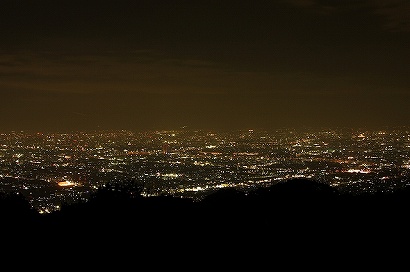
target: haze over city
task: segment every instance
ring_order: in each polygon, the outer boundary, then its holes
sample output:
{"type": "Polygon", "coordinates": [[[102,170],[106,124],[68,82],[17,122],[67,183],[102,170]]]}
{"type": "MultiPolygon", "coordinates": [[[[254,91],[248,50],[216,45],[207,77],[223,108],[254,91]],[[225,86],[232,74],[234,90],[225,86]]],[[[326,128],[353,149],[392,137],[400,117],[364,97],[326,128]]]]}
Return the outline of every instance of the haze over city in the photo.
{"type": "Polygon", "coordinates": [[[87,131],[107,129],[145,130],[150,129],[178,129],[185,126],[196,129],[275,129],[281,127],[330,127],[341,126],[378,128],[386,126],[409,125],[410,109],[407,105],[409,98],[410,29],[409,2],[369,0],[350,1],[310,0],[250,1],[66,1],[3,1],[0,16],[2,39],[0,46],[0,131],[22,130],[40,132],[87,131]]]}

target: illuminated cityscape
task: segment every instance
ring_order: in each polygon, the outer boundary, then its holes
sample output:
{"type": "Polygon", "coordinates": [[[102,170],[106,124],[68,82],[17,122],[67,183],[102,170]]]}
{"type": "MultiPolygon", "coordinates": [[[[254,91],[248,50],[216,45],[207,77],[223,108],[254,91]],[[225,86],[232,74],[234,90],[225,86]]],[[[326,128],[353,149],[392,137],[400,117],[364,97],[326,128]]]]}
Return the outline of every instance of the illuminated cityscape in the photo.
{"type": "Polygon", "coordinates": [[[220,131],[192,130],[185,128],[177,130],[134,132],[125,130],[63,133],[37,133],[18,131],[0,134],[0,191],[9,192],[21,192],[40,213],[47,213],[59,209],[61,205],[87,199],[90,193],[109,182],[138,181],[143,187],[145,196],[164,195],[199,198],[220,188],[234,187],[245,191],[287,180],[300,177],[312,179],[329,184],[339,190],[354,194],[364,192],[388,192],[410,185],[410,129],[401,127],[392,129],[376,130],[342,128],[338,129],[281,129],[273,131],[254,130],[220,131]]]}

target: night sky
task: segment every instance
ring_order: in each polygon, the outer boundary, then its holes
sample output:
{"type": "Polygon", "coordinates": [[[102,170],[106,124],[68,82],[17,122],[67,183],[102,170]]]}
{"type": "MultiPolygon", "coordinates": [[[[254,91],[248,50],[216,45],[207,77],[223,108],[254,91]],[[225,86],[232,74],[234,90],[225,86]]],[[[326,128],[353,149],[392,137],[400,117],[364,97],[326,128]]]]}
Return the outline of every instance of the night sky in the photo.
{"type": "Polygon", "coordinates": [[[184,126],[197,129],[271,129],[302,126],[325,127],[343,126],[372,127],[410,125],[410,1],[390,0],[335,0],[205,1],[139,0],[131,1],[2,0],[0,6],[0,131],[20,130],[47,131],[77,131],[107,129],[146,130],[178,129],[184,126]]]}

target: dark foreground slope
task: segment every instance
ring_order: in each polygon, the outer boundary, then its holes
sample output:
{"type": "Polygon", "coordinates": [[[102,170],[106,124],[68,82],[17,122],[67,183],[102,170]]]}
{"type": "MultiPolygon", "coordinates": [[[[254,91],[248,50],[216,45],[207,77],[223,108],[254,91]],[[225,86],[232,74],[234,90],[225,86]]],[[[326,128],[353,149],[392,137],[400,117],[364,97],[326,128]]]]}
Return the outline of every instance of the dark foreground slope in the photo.
{"type": "Polygon", "coordinates": [[[86,227],[100,229],[132,228],[147,231],[163,231],[169,229],[180,230],[192,225],[199,229],[207,230],[228,228],[234,232],[242,228],[253,229],[269,227],[274,229],[298,227],[302,226],[310,228],[340,226],[349,227],[353,225],[364,227],[377,226],[388,229],[393,224],[404,226],[407,221],[407,215],[410,204],[410,191],[405,189],[391,193],[365,194],[358,195],[342,194],[328,185],[305,179],[294,179],[288,181],[246,192],[232,188],[222,189],[207,196],[201,201],[195,201],[189,198],[183,198],[168,196],[146,197],[141,196],[139,187],[134,185],[126,186],[109,185],[96,191],[87,202],[64,205],[61,210],[45,215],[37,214],[21,195],[9,194],[3,194],[0,200],[0,209],[3,227],[9,226],[16,228],[28,226],[42,228],[77,231],[86,227]]]}
{"type": "Polygon", "coordinates": [[[372,253],[389,252],[405,247],[409,241],[410,224],[408,220],[410,201],[410,191],[405,189],[393,193],[352,195],[340,193],[330,186],[307,179],[294,179],[249,192],[245,192],[231,188],[217,191],[197,202],[191,199],[168,196],[142,197],[138,187],[120,187],[116,185],[109,185],[96,191],[87,202],[65,205],[58,211],[45,215],[41,215],[32,210],[25,199],[18,195],[4,195],[0,200],[1,223],[3,236],[10,241],[12,246],[24,244],[23,248],[41,249],[53,254],[67,248],[83,251],[102,251],[107,254],[115,254],[118,250],[127,254],[142,254],[138,249],[144,248],[143,254],[151,256],[173,256],[181,254],[195,255],[201,253],[222,255],[231,254],[275,254],[288,252],[294,254],[324,254],[330,257],[346,258],[350,254],[360,255],[372,253]]]}
{"type": "MultiPolygon", "coordinates": [[[[234,269],[265,270],[267,266],[280,269],[285,266],[290,269],[340,269],[380,267],[382,263],[392,269],[406,260],[410,226],[408,219],[410,203],[410,191],[405,189],[394,193],[353,195],[342,194],[327,185],[304,179],[295,179],[245,193],[231,188],[220,190],[205,197],[202,201],[196,202],[191,199],[166,196],[144,198],[139,187],[110,185],[96,191],[87,202],[68,205],[63,205],[62,209],[51,214],[41,215],[32,210],[25,199],[19,195],[4,195],[0,198],[1,228],[3,253],[10,254],[13,265],[32,269],[33,265],[42,266],[51,260],[66,268],[70,266],[75,269],[89,265],[89,269],[110,269],[123,270],[138,266],[148,266],[154,269],[186,269],[190,271],[201,269],[234,269]]],[[[10,260],[3,254],[3,261],[10,260]]]]}

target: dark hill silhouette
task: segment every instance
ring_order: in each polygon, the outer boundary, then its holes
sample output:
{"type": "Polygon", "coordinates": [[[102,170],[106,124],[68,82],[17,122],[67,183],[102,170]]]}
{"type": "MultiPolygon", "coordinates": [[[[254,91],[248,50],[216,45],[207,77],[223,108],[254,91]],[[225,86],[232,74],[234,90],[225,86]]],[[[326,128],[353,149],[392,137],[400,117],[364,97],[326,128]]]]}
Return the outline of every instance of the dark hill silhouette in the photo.
{"type": "Polygon", "coordinates": [[[176,237],[185,237],[185,242],[190,237],[200,237],[204,242],[211,237],[240,237],[254,241],[263,241],[268,234],[278,238],[289,237],[303,239],[321,236],[350,235],[356,236],[358,232],[389,233],[393,235],[406,234],[408,229],[407,216],[410,199],[410,189],[403,189],[394,193],[363,194],[353,195],[339,192],[330,186],[313,180],[305,179],[293,179],[246,192],[233,188],[221,189],[204,197],[201,201],[185,198],[164,195],[148,197],[141,196],[142,188],[137,183],[108,184],[91,195],[88,201],[70,204],[63,204],[61,210],[48,214],[37,214],[21,195],[3,195],[0,199],[1,222],[3,227],[28,233],[40,233],[54,236],[61,232],[72,235],[92,236],[95,231],[101,234],[110,233],[121,235],[137,234],[144,239],[165,240],[173,243],[176,237]]]}
{"type": "Polygon", "coordinates": [[[300,221],[300,220],[312,222],[319,220],[330,219],[338,213],[340,197],[338,191],[334,189],[327,184],[320,183],[313,180],[300,178],[281,182],[266,188],[259,188],[249,194],[252,203],[258,211],[262,211],[266,214],[274,211],[275,217],[279,220],[286,220],[287,222],[300,221]]]}
{"type": "MultiPolygon", "coordinates": [[[[244,268],[245,264],[252,269],[281,264],[305,269],[307,264],[317,266],[317,261],[322,265],[331,262],[329,268],[340,263],[356,265],[353,259],[363,260],[365,256],[379,256],[376,260],[372,257],[368,261],[375,263],[408,243],[410,225],[407,221],[410,192],[407,188],[394,193],[350,195],[340,193],[328,185],[305,179],[294,179],[246,192],[232,188],[221,189],[204,197],[201,201],[164,195],[144,198],[140,193],[142,188],[135,184],[109,184],[100,188],[85,202],[62,205],[61,210],[48,214],[35,214],[21,195],[3,197],[0,202],[3,249],[20,254],[24,251],[27,257],[50,258],[69,262],[81,260],[77,267],[83,266],[84,259],[94,263],[90,266],[105,268],[109,264],[118,267],[122,265],[148,264],[156,268],[197,260],[201,268],[203,262],[215,268],[222,263],[230,268],[244,268]]],[[[190,270],[194,267],[188,264],[190,270]]]]}
{"type": "Polygon", "coordinates": [[[36,221],[38,215],[36,210],[34,209],[23,195],[19,193],[5,192],[0,192],[0,211],[1,221],[3,226],[15,226],[23,224],[28,224],[32,223],[36,221]]]}

